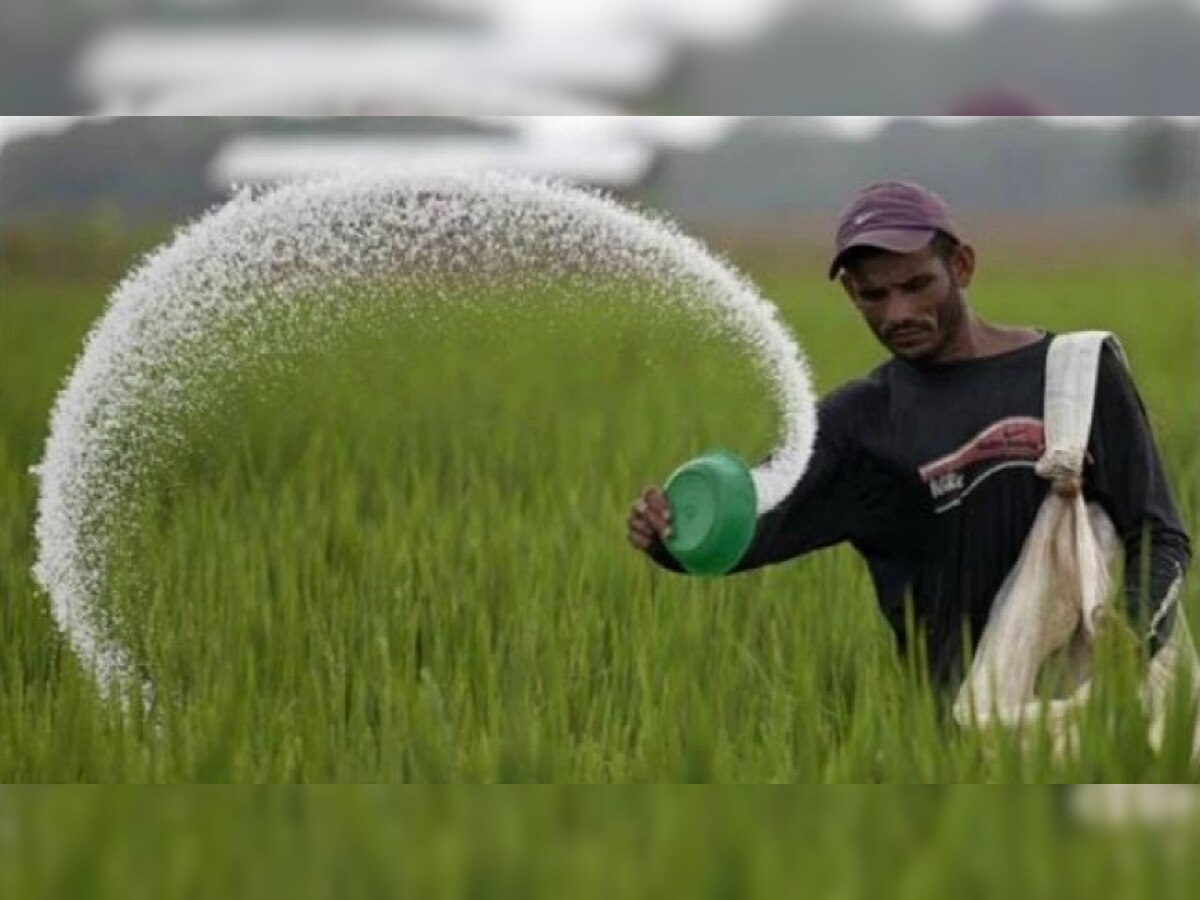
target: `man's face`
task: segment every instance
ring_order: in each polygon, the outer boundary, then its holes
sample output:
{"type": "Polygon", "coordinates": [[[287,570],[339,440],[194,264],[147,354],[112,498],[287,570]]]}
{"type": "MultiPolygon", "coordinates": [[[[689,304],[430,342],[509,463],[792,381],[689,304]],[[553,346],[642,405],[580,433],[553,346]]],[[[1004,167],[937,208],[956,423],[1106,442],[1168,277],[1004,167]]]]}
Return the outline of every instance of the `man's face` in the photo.
{"type": "Polygon", "coordinates": [[[929,248],[910,254],[881,253],[867,257],[842,274],[843,287],[877,338],[894,355],[912,361],[937,361],[949,351],[967,314],[963,289],[969,286],[974,266],[974,255],[970,247],[962,244],[947,261],[939,257],[929,248]]]}

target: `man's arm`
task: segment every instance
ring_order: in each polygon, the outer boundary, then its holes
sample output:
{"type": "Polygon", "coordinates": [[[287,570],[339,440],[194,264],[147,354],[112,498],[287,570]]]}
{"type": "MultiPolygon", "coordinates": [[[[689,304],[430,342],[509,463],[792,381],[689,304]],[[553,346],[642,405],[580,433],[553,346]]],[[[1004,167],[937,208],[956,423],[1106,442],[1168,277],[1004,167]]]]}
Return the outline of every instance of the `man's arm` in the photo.
{"type": "Polygon", "coordinates": [[[1190,538],[1183,528],[1144,407],[1130,374],[1111,346],[1105,346],[1101,356],[1096,395],[1096,408],[1089,447],[1092,463],[1088,484],[1114,524],[1125,546],[1125,600],[1132,623],[1144,628],[1149,653],[1154,656],[1170,636],[1174,622],[1181,579],[1191,560],[1190,538]]]}
{"type": "MultiPolygon", "coordinates": [[[[855,519],[859,492],[851,475],[854,469],[852,444],[848,439],[845,418],[847,396],[842,392],[835,392],[818,405],[818,432],[810,462],[803,475],[791,492],[778,506],[758,518],[755,535],[749,548],[733,572],[747,571],[783,561],[848,539],[855,519]]],[[[661,567],[676,572],[684,571],[659,540],[655,539],[645,552],[661,567]]]]}

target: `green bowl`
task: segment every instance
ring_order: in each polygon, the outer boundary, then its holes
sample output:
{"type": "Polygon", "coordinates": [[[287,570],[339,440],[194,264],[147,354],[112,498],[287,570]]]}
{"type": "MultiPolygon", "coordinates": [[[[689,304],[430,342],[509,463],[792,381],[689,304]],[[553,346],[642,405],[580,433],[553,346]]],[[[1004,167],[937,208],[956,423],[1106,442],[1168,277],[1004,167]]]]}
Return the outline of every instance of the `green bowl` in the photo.
{"type": "Polygon", "coordinates": [[[666,548],[688,572],[699,575],[720,575],[729,572],[742,559],[754,536],[757,519],[757,495],[750,469],[735,455],[723,450],[711,450],[679,467],[667,480],[664,490],[671,513],[671,536],[664,541],[666,548]]]}

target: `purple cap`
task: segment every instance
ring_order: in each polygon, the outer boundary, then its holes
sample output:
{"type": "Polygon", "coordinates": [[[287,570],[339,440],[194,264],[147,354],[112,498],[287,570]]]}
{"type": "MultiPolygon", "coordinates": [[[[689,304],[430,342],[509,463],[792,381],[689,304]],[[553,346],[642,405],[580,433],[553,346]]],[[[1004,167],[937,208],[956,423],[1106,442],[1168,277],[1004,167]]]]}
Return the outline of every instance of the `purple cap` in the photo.
{"type": "Polygon", "coordinates": [[[948,205],[937,194],[915,183],[898,181],[889,181],[868,186],[859,192],[841,214],[835,240],[835,255],[829,270],[829,278],[835,278],[842,266],[842,257],[851,248],[867,246],[904,254],[915,252],[925,247],[939,230],[957,238],[956,228],[951,224],[948,205]]]}

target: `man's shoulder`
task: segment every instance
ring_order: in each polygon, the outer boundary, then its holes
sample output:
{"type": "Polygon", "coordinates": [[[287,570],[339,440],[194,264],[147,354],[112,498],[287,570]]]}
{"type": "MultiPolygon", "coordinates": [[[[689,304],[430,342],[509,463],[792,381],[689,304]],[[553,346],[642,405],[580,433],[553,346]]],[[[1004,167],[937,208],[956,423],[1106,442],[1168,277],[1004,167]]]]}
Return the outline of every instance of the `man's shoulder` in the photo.
{"type": "Polygon", "coordinates": [[[821,408],[824,416],[843,421],[859,420],[874,415],[881,409],[885,407],[889,389],[889,381],[887,369],[888,363],[884,362],[864,375],[846,381],[827,394],[821,401],[821,408]]]}
{"type": "Polygon", "coordinates": [[[1146,409],[1124,350],[1119,341],[1109,338],[1102,345],[1097,368],[1096,396],[1098,405],[1103,405],[1119,400],[1136,405],[1145,415],[1146,409]]]}
{"type": "MultiPolygon", "coordinates": [[[[1101,332],[1090,332],[1091,335],[1107,334],[1100,343],[1100,351],[1097,364],[1098,389],[1113,383],[1124,384],[1131,384],[1133,379],[1123,345],[1116,334],[1101,332]]],[[[1072,336],[1072,331],[1056,334],[1051,334],[1051,338],[1066,338],[1072,336]]]]}

